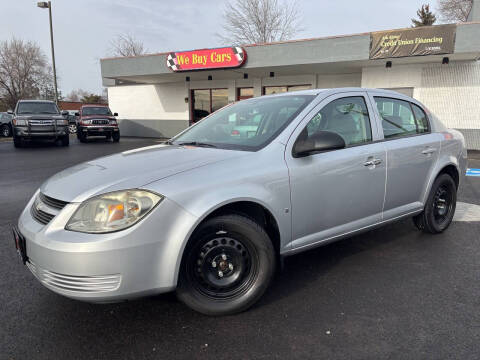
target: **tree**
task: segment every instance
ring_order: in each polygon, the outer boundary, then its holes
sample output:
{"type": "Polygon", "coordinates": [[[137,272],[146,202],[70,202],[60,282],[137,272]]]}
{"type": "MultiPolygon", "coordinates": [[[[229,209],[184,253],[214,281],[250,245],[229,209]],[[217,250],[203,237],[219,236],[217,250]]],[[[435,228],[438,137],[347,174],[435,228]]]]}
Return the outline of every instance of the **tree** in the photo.
{"type": "Polygon", "coordinates": [[[71,90],[70,93],[68,93],[65,99],[68,101],[76,102],[80,102],[81,100],[84,96],[88,96],[90,94],[86,91],[81,89],[74,89],[76,90],[71,90]]]}
{"type": "Polygon", "coordinates": [[[474,0],[439,0],[438,11],[441,17],[442,21],[449,22],[466,22],[474,0]]]}
{"type": "Polygon", "coordinates": [[[437,20],[435,14],[430,11],[430,7],[429,4],[424,4],[417,12],[418,20],[416,19],[411,19],[413,25],[411,26],[416,27],[425,26],[429,26],[433,25],[436,21],[437,20]]]}
{"type": "Polygon", "coordinates": [[[224,12],[224,23],[222,26],[225,34],[219,36],[223,43],[239,45],[249,43],[264,43],[287,40],[292,38],[302,30],[299,25],[300,19],[297,2],[295,1],[287,2],[275,0],[234,0],[234,2],[227,2],[224,12]]]}
{"type": "Polygon", "coordinates": [[[82,96],[81,102],[91,104],[100,104],[104,103],[102,96],[91,93],[87,95],[82,96]]]}
{"type": "Polygon", "coordinates": [[[144,47],[143,43],[130,34],[118,34],[110,43],[111,47],[110,51],[110,55],[113,56],[123,57],[130,56],[136,56],[141,55],[146,53],[148,51],[144,47]]]}
{"type": "Polygon", "coordinates": [[[3,104],[9,108],[13,109],[19,99],[30,98],[54,98],[52,72],[45,55],[37,44],[30,41],[26,42],[20,39],[12,38],[13,39],[0,42],[0,94],[3,104]]]}

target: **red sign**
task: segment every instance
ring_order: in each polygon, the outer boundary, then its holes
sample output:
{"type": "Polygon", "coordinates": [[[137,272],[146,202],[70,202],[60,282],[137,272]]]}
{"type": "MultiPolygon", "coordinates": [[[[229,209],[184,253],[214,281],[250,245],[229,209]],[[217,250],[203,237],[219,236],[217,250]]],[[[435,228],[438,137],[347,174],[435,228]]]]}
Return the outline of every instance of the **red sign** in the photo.
{"type": "Polygon", "coordinates": [[[234,68],[242,66],[246,59],[246,53],[244,49],[240,47],[227,47],[223,48],[195,50],[182,52],[172,52],[167,57],[167,65],[173,72],[211,69],[234,68]]]}

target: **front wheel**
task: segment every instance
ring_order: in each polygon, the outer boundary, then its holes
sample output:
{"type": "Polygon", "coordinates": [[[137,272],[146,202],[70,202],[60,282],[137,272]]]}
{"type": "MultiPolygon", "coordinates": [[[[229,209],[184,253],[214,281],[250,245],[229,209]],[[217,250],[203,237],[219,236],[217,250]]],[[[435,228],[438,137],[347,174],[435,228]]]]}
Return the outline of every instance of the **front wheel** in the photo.
{"type": "Polygon", "coordinates": [[[413,218],[414,224],[421,230],[425,232],[435,234],[440,233],[447,229],[451,223],[456,209],[457,191],[456,184],[450,175],[446,174],[441,174],[435,181],[432,187],[423,212],[413,218]]]}
{"type": "Polygon", "coordinates": [[[224,215],[207,220],[195,232],[185,250],[182,262],[177,290],[177,295],[179,299],[192,309],[207,315],[224,315],[237,313],[245,310],[259,300],[272,280],[275,268],[275,254],[272,242],[262,226],[250,219],[240,215],[224,215]]]}
{"type": "Polygon", "coordinates": [[[69,129],[69,133],[72,134],[78,133],[77,132],[77,125],[75,124],[69,124],[68,129],[69,129]]]}
{"type": "Polygon", "coordinates": [[[117,130],[117,132],[114,132],[112,135],[113,142],[119,142],[120,138],[120,134],[117,130]]]}
{"type": "Polygon", "coordinates": [[[3,124],[1,128],[1,133],[3,137],[7,137],[11,136],[11,130],[9,125],[7,124],[3,124]]]}
{"type": "Polygon", "coordinates": [[[61,140],[61,145],[64,146],[69,146],[69,135],[66,135],[62,137],[61,140]]]}
{"type": "Polygon", "coordinates": [[[23,142],[22,138],[15,136],[13,138],[14,147],[16,148],[20,148],[23,147],[23,142]]]}

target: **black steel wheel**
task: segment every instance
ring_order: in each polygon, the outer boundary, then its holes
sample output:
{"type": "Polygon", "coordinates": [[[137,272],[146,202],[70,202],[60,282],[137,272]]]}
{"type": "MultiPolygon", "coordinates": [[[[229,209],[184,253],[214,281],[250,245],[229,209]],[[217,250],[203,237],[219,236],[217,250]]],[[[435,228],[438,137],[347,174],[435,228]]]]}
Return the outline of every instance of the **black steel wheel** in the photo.
{"type": "Polygon", "coordinates": [[[209,220],[200,226],[193,236],[185,251],[177,291],[178,298],[193,309],[208,315],[223,315],[236,313],[245,310],[256,302],[267,288],[273,276],[275,267],[275,257],[272,244],[264,229],[258,224],[246,217],[239,215],[225,215],[209,220]]]}
{"type": "Polygon", "coordinates": [[[451,223],[455,212],[457,195],[457,188],[455,183],[451,176],[447,174],[441,174],[435,181],[432,187],[423,212],[413,218],[414,224],[420,229],[426,232],[435,234],[440,233],[447,229],[451,223]]]}

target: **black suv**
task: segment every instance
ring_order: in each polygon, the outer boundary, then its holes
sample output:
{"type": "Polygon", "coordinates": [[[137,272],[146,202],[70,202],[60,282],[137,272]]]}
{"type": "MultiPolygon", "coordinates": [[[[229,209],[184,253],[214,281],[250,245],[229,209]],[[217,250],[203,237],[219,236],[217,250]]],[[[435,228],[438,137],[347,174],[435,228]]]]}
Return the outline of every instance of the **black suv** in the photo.
{"type": "Polygon", "coordinates": [[[13,138],[15,147],[22,147],[25,141],[31,141],[43,139],[48,140],[60,141],[63,146],[69,146],[69,138],[68,121],[63,117],[69,113],[65,111],[60,112],[55,102],[43,100],[19,100],[15,108],[12,121],[13,129],[13,138]]]}

